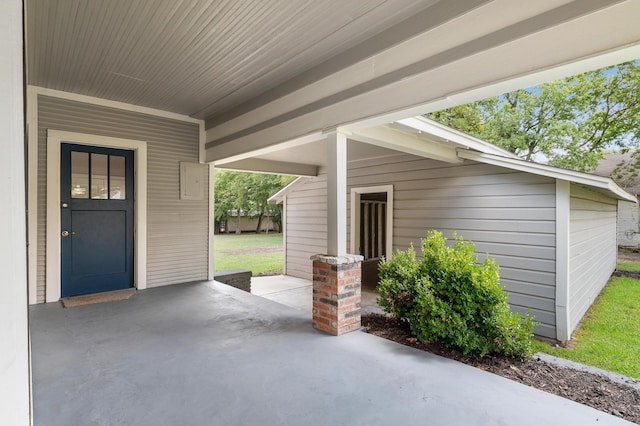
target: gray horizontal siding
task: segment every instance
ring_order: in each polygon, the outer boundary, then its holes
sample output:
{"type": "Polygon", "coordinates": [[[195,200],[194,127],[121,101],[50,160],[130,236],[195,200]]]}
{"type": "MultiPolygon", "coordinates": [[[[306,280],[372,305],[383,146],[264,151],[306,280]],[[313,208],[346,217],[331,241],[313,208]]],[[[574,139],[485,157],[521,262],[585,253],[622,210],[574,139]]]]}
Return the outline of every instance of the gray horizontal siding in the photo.
{"type": "Polygon", "coordinates": [[[617,257],[616,228],[617,201],[601,194],[573,184],[570,190],[569,280],[570,325],[571,331],[575,329],[586,312],[607,282],[616,265],[617,257]]]}
{"type": "Polygon", "coordinates": [[[327,234],[327,201],[326,174],[321,171],[320,175],[297,184],[297,188],[286,196],[286,241],[285,262],[287,275],[309,280],[313,280],[312,271],[312,264],[310,257],[315,254],[326,252],[327,234]]]}
{"type": "MultiPolygon", "coordinates": [[[[387,157],[360,161],[350,161],[348,167],[348,198],[352,187],[394,185],[394,231],[393,250],[405,249],[412,243],[418,248],[421,239],[430,230],[440,230],[450,237],[455,230],[465,238],[474,241],[480,259],[488,252],[501,267],[501,279],[506,288],[512,308],[520,312],[530,311],[540,323],[536,333],[555,338],[555,180],[492,166],[469,162],[462,165],[453,165],[408,155],[401,154],[387,157]]],[[[310,256],[326,250],[326,176],[322,175],[299,186],[287,196],[287,274],[312,280],[310,256]]],[[[346,216],[350,217],[350,199],[346,216]]]]}
{"type": "Polygon", "coordinates": [[[148,219],[147,252],[147,287],[206,279],[208,262],[208,188],[202,201],[183,201],[179,199],[179,161],[197,162],[199,153],[199,129],[197,124],[40,95],[38,101],[38,217],[37,302],[45,301],[46,247],[45,235],[46,215],[46,138],[48,129],[58,130],[146,141],[148,150],[147,213],[148,219]]]}
{"type": "Polygon", "coordinates": [[[488,252],[501,268],[501,281],[508,293],[510,306],[521,313],[530,310],[540,324],[536,333],[555,338],[555,183],[553,179],[468,161],[461,165],[453,165],[408,155],[395,155],[388,158],[350,162],[348,176],[349,193],[351,188],[392,184],[394,188],[394,229],[393,250],[405,250],[412,242],[417,249],[429,230],[440,230],[449,238],[455,231],[466,239],[473,241],[480,259],[488,252]]]}

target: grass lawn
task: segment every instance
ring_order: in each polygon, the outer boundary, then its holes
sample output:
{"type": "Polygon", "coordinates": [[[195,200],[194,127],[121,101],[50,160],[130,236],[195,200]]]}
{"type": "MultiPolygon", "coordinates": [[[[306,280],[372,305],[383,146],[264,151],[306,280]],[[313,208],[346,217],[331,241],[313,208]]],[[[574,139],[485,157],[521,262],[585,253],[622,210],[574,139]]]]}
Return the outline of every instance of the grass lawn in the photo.
{"type": "Polygon", "coordinates": [[[222,234],[214,236],[214,270],[219,271],[233,269],[247,269],[252,271],[252,275],[281,273],[283,262],[283,253],[282,234],[276,233],[271,233],[267,234],[222,234]]]}
{"type": "Polygon", "coordinates": [[[618,262],[617,267],[617,269],[621,271],[640,272],[640,262],[618,262]]]}
{"type": "Polygon", "coordinates": [[[602,292],[583,320],[579,328],[574,334],[570,348],[556,348],[542,342],[535,342],[535,350],[621,374],[629,377],[640,378],[640,301],[640,280],[624,277],[617,277],[612,279],[602,292]]]}

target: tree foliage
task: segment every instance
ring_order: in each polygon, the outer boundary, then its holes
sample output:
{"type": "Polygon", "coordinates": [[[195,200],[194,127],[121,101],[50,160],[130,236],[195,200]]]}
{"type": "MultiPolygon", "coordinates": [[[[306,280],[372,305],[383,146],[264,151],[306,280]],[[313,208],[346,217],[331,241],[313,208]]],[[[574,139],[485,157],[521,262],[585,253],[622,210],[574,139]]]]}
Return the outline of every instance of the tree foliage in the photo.
{"type": "Polygon", "coordinates": [[[431,118],[495,144],[527,160],[546,160],[550,165],[582,171],[593,171],[606,150],[624,150],[635,148],[640,137],[640,63],[628,62],[619,65],[585,73],[526,89],[518,90],[492,98],[430,114],[431,118]]]}
{"type": "Polygon", "coordinates": [[[276,223],[281,223],[281,206],[267,204],[268,198],[292,181],[294,177],[229,171],[216,171],[215,180],[215,205],[214,215],[217,223],[227,222],[227,232],[231,227],[230,223],[235,219],[235,232],[240,234],[240,217],[259,218],[255,232],[259,232],[263,218],[268,215],[276,223]]]}

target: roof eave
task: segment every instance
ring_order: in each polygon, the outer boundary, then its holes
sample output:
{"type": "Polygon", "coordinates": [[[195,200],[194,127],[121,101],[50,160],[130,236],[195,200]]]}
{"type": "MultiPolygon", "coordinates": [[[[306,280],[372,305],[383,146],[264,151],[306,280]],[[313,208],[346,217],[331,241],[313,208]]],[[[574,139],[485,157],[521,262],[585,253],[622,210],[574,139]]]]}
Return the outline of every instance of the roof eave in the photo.
{"type": "Polygon", "coordinates": [[[279,204],[283,202],[285,196],[291,192],[297,187],[300,182],[306,181],[309,178],[302,176],[297,178],[283,188],[272,196],[268,198],[267,202],[270,204],[279,204]]]}
{"type": "Polygon", "coordinates": [[[458,155],[460,158],[503,167],[558,179],[589,186],[607,191],[613,198],[633,202],[638,202],[635,196],[625,191],[614,182],[611,178],[598,176],[589,174],[526,161],[521,159],[508,158],[488,153],[466,150],[459,150],[458,155]]]}

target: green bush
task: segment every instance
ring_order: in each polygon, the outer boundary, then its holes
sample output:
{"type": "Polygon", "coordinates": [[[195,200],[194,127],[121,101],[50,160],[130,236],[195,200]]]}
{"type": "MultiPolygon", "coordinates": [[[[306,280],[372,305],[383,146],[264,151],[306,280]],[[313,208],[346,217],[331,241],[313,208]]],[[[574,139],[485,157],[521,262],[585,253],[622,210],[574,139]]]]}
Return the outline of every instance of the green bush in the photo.
{"type": "Polygon", "coordinates": [[[466,353],[480,354],[497,353],[509,356],[530,356],[532,352],[532,340],[535,324],[528,314],[523,317],[510,311],[506,295],[499,282],[499,269],[495,261],[487,257],[478,264],[473,243],[454,234],[453,243],[449,245],[441,232],[431,231],[422,242],[422,259],[417,259],[413,245],[405,251],[398,251],[388,260],[383,260],[379,267],[380,278],[378,287],[380,307],[400,321],[408,325],[413,335],[421,340],[437,341],[451,347],[455,347],[466,353]]]}

